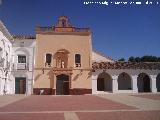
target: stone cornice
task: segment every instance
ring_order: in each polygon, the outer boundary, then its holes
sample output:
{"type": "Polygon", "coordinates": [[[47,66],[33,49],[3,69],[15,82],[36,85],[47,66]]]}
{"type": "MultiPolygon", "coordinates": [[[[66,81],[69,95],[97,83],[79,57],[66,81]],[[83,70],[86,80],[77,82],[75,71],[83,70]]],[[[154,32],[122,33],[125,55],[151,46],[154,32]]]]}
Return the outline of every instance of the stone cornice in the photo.
{"type": "Polygon", "coordinates": [[[87,36],[91,34],[91,32],[90,28],[83,28],[69,27],[61,28],[63,27],[56,27],[52,26],[54,27],[36,27],[36,32],[37,34],[41,34],[56,35],[78,35],[87,36]]]}

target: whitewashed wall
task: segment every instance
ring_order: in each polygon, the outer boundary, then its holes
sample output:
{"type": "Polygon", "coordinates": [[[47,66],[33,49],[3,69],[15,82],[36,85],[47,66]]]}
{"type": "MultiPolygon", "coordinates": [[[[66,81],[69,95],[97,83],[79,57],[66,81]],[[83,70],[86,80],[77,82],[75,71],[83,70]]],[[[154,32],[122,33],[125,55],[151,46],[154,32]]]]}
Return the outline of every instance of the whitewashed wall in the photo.
{"type": "Polygon", "coordinates": [[[12,58],[12,37],[6,28],[0,20],[0,95],[7,94],[11,94],[12,92],[11,88],[12,84],[11,74],[12,58]]]}
{"type": "Polygon", "coordinates": [[[35,50],[35,39],[15,39],[13,45],[13,60],[14,62],[12,70],[12,78],[14,82],[13,81],[14,87],[12,93],[15,94],[15,77],[25,77],[26,79],[26,94],[31,94],[32,92],[33,75],[34,65],[34,60],[35,56],[34,58],[35,50]],[[18,63],[18,55],[25,55],[26,57],[26,69],[22,70],[19,70],[17,69],[19,64],[18,63]]]}

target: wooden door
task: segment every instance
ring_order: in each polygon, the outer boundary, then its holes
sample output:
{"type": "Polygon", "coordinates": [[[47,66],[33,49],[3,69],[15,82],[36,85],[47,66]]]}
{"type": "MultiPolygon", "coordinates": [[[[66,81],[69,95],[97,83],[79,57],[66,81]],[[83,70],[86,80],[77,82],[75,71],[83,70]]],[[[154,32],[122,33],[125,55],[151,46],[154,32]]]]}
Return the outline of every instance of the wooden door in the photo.
{"type": "Polygon", "coordinates": [[[63,94],[65,95],[69,95],[69,81],[63,81],[63,94]]]}
{"type": "Polygon", "coordinates": [[[97,90],[100,91],[104,91],[105,86],[104,83],[104,78],[98,78],[97,81],[97,90]]]}
{"type": "Polygon", "coordinates": [[[26,78],[20,77],[16,77],[15,80],[15,94],[25,94],[26,90],[26,78]]]}

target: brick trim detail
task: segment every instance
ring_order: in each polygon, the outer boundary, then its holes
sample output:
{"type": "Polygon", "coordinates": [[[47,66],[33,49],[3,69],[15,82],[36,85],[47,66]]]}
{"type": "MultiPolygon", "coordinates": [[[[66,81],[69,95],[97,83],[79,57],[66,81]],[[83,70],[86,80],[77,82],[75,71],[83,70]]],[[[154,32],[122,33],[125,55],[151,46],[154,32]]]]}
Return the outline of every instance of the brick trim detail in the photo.
{"type": "MultiPolygon", "coordinates": [[[[56,90],[51,88],[34,88],[33,90],[33,94],[36,95],[40,95],[40,92],[42,90],[44,90],[42,94],[41,95],[55,95],[56,90]]],[[[88,94],[92,94],[92,89],[78,88],[73,88],[75,89],[70,89],[69,92],[70,95],[81,95],[88,94]]]]}
{"type": "Polygon", "coordinates": [[[92,89],[78,88],[73,88],[75,89],[70,89],[70,95],[79,95],[88,94],[92,94],[92,89]]]}
{"type": "Polygon", "coordinates": [[[42,90],[44,90],[42,94],[41,95],[54,95],[55,93],[55,89],[49,88],[34,88],[33,90],[33,94],[36,95],[40,95],[40,92],[42,90]]]}

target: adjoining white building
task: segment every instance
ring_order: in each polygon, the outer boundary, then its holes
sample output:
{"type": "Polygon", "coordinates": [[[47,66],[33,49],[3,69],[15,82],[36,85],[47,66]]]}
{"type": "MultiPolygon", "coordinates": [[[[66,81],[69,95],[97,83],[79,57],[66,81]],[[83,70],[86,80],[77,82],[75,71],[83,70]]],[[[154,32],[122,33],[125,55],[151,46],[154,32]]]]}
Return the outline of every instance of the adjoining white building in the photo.
{"type": "Polygon", "coordinates": [[[12,70],[13,89],[13,94],[30,94],[32,93],[33,77],[34,63],[35,45],[35,38],[31,36],[14,36],[13,49],[13,62],[14,62],[12,70]]]}
{"type": "Polygon", "coordinates": [[[13,39],[12,37],[2,22],[0,20],[0,95],[7,94],[12,94],[12,83],[11,74],[12,58],[12,45],[13,39]]]}

